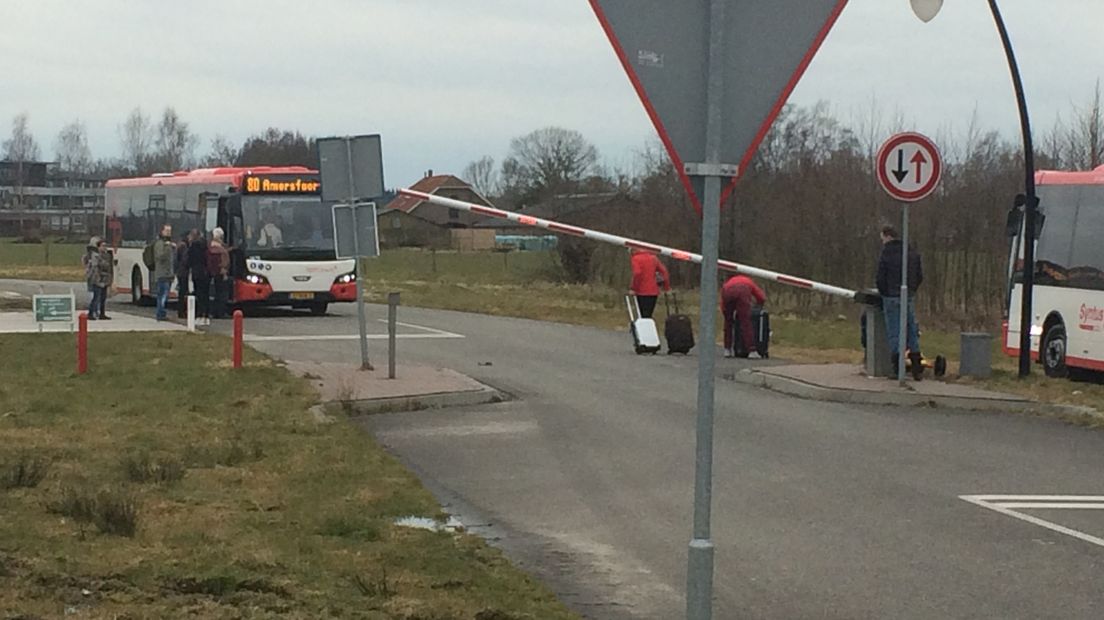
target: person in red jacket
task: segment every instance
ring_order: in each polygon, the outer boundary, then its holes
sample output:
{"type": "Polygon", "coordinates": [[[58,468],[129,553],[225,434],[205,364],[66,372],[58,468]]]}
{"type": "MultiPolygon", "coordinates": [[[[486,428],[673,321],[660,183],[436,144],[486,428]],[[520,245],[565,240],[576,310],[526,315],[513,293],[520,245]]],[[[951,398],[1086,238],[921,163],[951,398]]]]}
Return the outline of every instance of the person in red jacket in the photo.
{"type": "Polygon", "coordinates": [[[642,318],[651,318],[660,292],[659,284],[661,281],[664,291],[670,291],[670,280],[668,271],[655,255],[642,250],[633,249],[631,257],[632,277],[631,293],[637,297],[642,318]]]}
{"type": "Polygon", "coordinates": [[[734,314],[740,323],[741,339],[745,349],[748,353],[757,352],[757,342],[754,336],[751,314],[752,305],[763,305],[766,301],[766,296],[763,290],[750,278],[744,275],[737,275],[728,279],[724,284],[721,291],[721,307],[724,320],[724,346],[726,358],[735,357],[733,323],[734,314]]]}

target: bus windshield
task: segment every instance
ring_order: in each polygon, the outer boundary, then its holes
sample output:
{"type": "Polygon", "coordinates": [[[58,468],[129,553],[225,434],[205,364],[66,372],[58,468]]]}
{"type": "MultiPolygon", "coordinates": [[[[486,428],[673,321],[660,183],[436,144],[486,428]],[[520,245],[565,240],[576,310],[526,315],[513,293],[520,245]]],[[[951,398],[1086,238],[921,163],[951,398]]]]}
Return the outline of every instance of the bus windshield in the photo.
{"type": "Polygon", "coordinates": [[[271,260],[304,259],[335,259],[333,234],[332,210],[317,198],[292,197],[245,196],[242,201],[245,251],[247,255],[271,260]]]}

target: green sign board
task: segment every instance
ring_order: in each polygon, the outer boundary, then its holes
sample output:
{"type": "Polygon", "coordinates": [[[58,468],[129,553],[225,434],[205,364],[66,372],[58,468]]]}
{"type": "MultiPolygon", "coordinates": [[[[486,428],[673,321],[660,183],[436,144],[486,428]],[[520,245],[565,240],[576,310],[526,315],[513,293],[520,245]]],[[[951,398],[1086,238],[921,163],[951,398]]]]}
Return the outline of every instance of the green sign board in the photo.
{"type": "Polygon", "coordinates": [[[50,322],[60,322],[71,323],[75,322],[75,300],[72,294],[63,295],[33,295],[33,308],[35,321],[39,323],[50,322]]]}

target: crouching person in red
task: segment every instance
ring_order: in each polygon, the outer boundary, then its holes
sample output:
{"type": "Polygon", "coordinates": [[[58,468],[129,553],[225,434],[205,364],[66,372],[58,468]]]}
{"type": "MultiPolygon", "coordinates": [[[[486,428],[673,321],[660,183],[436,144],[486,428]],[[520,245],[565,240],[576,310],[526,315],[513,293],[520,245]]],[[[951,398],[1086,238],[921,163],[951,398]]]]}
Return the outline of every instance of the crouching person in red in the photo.
{"type": "Polygon", "coordinates": [[[763,305],[766,301],[766,294],[748,276],[737,275],[728,279],[724,284],[721,291],[721,307],[724,320],[724,354],[726,358],[736,357],[734,338],[734,315],[738,321],[743,347],[741,354],[757,352],[757,341],[754,336],[752,321],[752,305],[763,305]]]}

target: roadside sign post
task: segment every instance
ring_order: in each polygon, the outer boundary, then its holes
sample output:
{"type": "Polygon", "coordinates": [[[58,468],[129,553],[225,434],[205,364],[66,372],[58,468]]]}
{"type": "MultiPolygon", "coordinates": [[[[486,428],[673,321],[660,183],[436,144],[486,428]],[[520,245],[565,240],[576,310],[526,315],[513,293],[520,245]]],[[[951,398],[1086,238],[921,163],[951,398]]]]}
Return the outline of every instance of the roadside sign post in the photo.
{"type": "Polygon", "coordinates": [[[72,290],[67,294],[35,294],[32,298],[33,315],[39,332],[43,331],[44,325],[48,323],[68,323],[70,332],[73,331],[76,320],[76,307],[75,296],[72,290]]]}
{"type": "Polygon", "coordinates": [[[363,296],[362,272],[363,258],[379,256],[378,234],[375,230],[376,212],[374,203],[358,203],[358,198],[375,198],[383,195],[383,175],[380,135],[373,134],[364,136],[321,139],[317,141],[320,161],[319,166],[322,185],[322,200],[327,201],[344,200],[346,205],[334,205],[335,249],[338,258],[353,257],[356,261],[356,301],[362,370],[373,370],[368,353],[366,321],[363,296]],[[339,214],[344,209],[348,214],[348,225],[340,225],[339,214]],[[371,237],[366,236],[361,228],[371,225],[371,237]],[[351,232],[351,247],[341,242],[350,236],[345,231],[351,232]],[[361,207],[366,207],[370,214],[359,214],[361,207]]]}
{"type": "Polygon", "coordinates": [[[902,204],[902,217],[901,238],[902,248],[899,320],[897,345],[898,381],[901,386],[905,386],[905,350],[907,345],[908,309],[910,303],[908,286],[909,260],[909,205],[930,195],[940,183],[942,172],[942,159],[938,149],[932,140],[918,133],[907,132],[894,135],[881,146],[876,159],[876,175],[884,190],[902,204]]]}
{"type": "Polygon", "coordinates": [[[713,545],[710,529],[711,509],[716,315],[720,207],[723,177],[729,190],[752,156],[846,4],[846,0],[778,0],[756,3],[739,0],[588,0],[664,144],[696,210],[702,215],[701,338],[704,345],[698,358],[697,431],[693,532],[688,554],[686,617],[695,620],[712,618],[713,545]]]}

